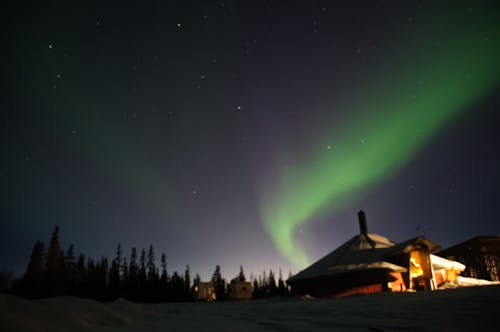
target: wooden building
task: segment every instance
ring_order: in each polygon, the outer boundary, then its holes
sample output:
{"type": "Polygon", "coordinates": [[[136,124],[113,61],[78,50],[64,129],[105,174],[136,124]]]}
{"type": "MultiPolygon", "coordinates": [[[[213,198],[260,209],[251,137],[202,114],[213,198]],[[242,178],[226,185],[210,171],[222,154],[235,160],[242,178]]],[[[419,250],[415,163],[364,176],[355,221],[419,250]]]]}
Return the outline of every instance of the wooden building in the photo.
{"type": "Polygon", "coordinates": [[[231,300],[245,300],[252,299],[253,290],[252,283],[248,281],[241,281],[233,280],[228,284],[227,289],[228,299],[231,300]]]}
{"type": "Polygon", "coordinates": [[[194,287],[194,299],[197,301],[214,301],[216,298],[215,288],[213,282],[211,281],[209,282],[200,282],[195,284],[194,287]]]}
{"type": "Polygon", "coordinates": [[[462,276],[488,280],[493,281],[500,281],[500,236],[478,236],[443,250],[437,253],[440,256],[453,260],[458,261],[466,265],[466,268],[462,276]]]}
{"type": "MultiPolygon", "coordinates": [[[[438,245],[421,236],[408,240],[398,244],[380,235],[367,232],[365,213],[361,210],[358,214],[360,229],[360,233],[312,265],[287,280],[287,284],[291,286],[293,292],[316,297],[335,296],[343,296],[361,293],[373,293],[385,291],[394,292],[403,292],[409,290],[434,290],[438,287],[434,274],[432,253],[439,249],[438,245]]],[[[439,260],[442,264],[445,259],[434,259],[434,261],[439,260]]]]}

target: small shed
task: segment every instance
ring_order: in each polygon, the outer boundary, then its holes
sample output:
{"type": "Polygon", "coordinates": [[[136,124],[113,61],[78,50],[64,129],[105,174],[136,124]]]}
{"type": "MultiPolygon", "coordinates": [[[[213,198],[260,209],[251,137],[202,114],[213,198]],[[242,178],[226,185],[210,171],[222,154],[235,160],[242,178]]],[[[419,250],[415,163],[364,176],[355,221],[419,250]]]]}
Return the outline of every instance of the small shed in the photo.
{"type": "Polygon", "coordinates": [[[216,300],[216,296],[215,289],[213,282],[209,281],[211,282],[199,282],[194,285],[194,299],[197,301],[212,301],[216,300]]]}
{"type": "Polygon", "coordinates": [[[252,298],[253,290],[252,283],[248,281],[242,281],[232,280],[228,285],[227,289],[228,295],[228,299],[233,300],[245,300],[250,299],[252,298]]]}

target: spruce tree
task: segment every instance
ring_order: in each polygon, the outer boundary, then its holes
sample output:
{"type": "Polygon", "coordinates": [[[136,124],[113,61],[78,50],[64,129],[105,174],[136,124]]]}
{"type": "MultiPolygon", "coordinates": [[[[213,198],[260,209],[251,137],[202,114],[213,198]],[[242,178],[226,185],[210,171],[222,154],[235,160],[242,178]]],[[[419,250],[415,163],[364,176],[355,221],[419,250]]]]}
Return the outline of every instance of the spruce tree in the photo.
{"type": "Polygon", "coordinates": [[[65,291],[64,290],[64,253],[61,249],[59,239],[59,227],[55,225],[55,228],[52,234],[48,250],[47,259],[47,272],[46,276],[47,284],[46,288],[47,292],[47,295],[63,295],[65,291]]]}
{"type": "Polygon", "coordinates": [[[42,296],[45,288],[43,283],[44,277],[44,267],[43,263],[44,253],[44,245],[42,241],[36,241],[32,251],[28,265],[24,277],[24,281],[21,287],[21,292],[27,296],[31,297],[35,297],[42,296]]]}
{"type": "Polygon", "coordinates": [[[47,268],[49,275],[50,273],[52,278],[54,274],[60,272],[61,262],[61,250],[59,240],[59,227],[55,225],[55,228],[52,234],[48,250],[47,261],[47,268]]]}
{"type": "Polygon", "coordinates": [[[191,281],[190,268],[188,264],[185,271],[184,278],[185,294],[186,300],[190,300],[192,298],[191,289],[191,281]]]}
{"type": "Polygon", "coordinates": [[[109,282],[110,296],[113,298],[120,296],[121,285],[122,285],[121,279],[122,259],[123,261],[121,244],[118,242],[117,246],[115,258],[112,260],[110,269],[109,270],[109,282]]]}
{"type": "Polygon", "coordinates": [[[44,245],[42,241],[36,241],[36,242],[33,248],[24,278],[27,280],[40,280],[42,276],[43,270],[44,245]]]}
{"type": "Polygon", "coordinates": [[[259,284],[257,279],[256,277],[253,281],[253,289],[252,298],[256,299],[259,298],[260,298],[260,293],[259,284]]]}
{"type": "Polygon", "coordinates": [[[268,288],[269,296],[274,296],[278,295],[278,290],[275,279],[274,274],[272,270],[270,270],[269,275],[268,284],[268,288]]]}
{"type": "Polygon", "coordinates": [[[244,266],[240,265],[240,270],[239,274],[237,278],[237,281],[241,282],[245,282],[246,280],[246,278],[243,271],[243,267],[244,266]]]}
{"type": "Polygon", "coordinates": [[[225,298],[225,280],[222,278],[220,266],[216,264],[216,267],[212,277],[212,281],[214,285],[215,292],[217,301],[218,300],[224,300],[225,298]]]}
{"type": "Polygon", "coordinates": [[[65,279],[66,289],[67,293],[73,294],[77,279],[77,268],[75,258],[74,249],[74,245],[70,244],[65,256],[64,268],[65,272],[65,279]]]}
{"type": "Polygon", "coordinates": [[[146,253],[145,249],[142,249],[141,252],[140,260],[139,277],[139,292],[145,293],[143,292],[146,290],[147,284],[147,279],[146,260],[146,253]]]}
{"type": "Polygon", "coordinates": [[[75,290],[75,294],[79,296],[83,296],[84,288],[87,281],[87,271],[85,262],[85,258],[84,254],[80,253],[78,260],[76,264],[76,273],[75,290]]]}
{"type": "Polygon", "coordinates": [[[152,282],[154,282],[156,278],[156,274],[155,259],[154,250],[152,245],[150,245],[147,256],[147,270],[148,280],[152,282]]]}
{"type": "Polygon", "coordinates": [[[179,275],[177,271],[174,271],[169,281],[169,295],[171,300],[176,301],[181,301],[185,300],[185,287],[183,278],[179,275]]]}
{"type": "Polygon", "coordinates": [[[281,296],[286,296],[288,295],[288,291],[285,284],[283,280],[281,268],[279,271],[278,289],[278,294],[281,296]]]}
{"type": "Polygon", "coordinates": [[[132,247],[130,256],[129,273],[129,277],[127,287],[129,294],[129,296],[135,296],[138,288],[139,286],[139,267],[137,261],[137,251],[135,247],[132,247]]]}
{"type": "Polygon", "coordinates": [[[201,282],[201,278],[199,274],[197,273],[194,278],[193,281],[193,286],[197,285],[201,282]]]}
{"type": "Polygon", "coordinates": [[[166,254],[164,253],[162,253],[161,260],[161,267],[162,271],[161,276],[161,282],[163,286],[165,286],[168,280],[167,267],[167,261],[166,254]]]}

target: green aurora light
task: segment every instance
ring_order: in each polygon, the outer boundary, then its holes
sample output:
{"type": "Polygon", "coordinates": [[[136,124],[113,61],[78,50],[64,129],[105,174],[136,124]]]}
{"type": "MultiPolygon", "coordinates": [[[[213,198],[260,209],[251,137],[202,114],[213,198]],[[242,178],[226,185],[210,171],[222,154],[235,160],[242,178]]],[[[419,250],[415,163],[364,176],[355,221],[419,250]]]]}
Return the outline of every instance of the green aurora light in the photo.
{"type": "Polygon", "coordinates": [[[331,216],[354,203],[364,193],[374,190],[375,186],[392,177],[406,164],[449,122],[496,88],[500,75],[500,49],[499,26],[492,13],[483,13],[469,26],[456,22],[441,23],[439,29],[420,33],[425,38],[411,38],[406,59],[396,57],[380,72],[391,78],[383,85],[372,80],[358,90],[355,99],[343,103],[344,111],[351,115],[341,123],[325,128],[323,135],[315,138],[315,147],[331,145],[328,149],[323,149],[300,163],[292,163],[289,158],[283,164],[293,165],[292,169],[281,165],[277,182],[271,194],[264,195],[260,208],[263,225],[280,253],[298,268],[303,268],[309,264],[305,249],[294,239],[294,232],[301,226],[309,222],[320,213],[327,211],[331,216]],[[458,24],[460,31],[453,30],[458,24]]]}

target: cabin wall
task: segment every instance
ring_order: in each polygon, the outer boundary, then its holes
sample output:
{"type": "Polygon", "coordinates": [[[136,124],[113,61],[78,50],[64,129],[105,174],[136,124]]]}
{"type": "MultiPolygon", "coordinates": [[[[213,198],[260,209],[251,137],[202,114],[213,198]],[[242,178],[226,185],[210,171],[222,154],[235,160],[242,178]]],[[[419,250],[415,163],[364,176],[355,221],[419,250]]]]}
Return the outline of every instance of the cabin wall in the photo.
{"type": "Polygon", "coordinates": [[[382,284],[373,284],[371,285],[361,286],[352,288],[344,291],[335,295],[335,297],[343,297],[358,294],[369,294],[378,293],[383,291],[383,287],[382,284]]]}
{"type": "Polygon", "coordinates": [[[458,261],[466,265],[466,269],[462,273],[463,276],[483,279],[494,281],[500,281],[500,237],[478,237],[439,252],[438,255],[453,260],[458,261]]]}
{"type": "Polygon", "coordinates": [[[385,270],[366,270],[357,272],[350,272],[323,277],[293,281],[289,283],[294,293],[301,295],[309,295],[315,297],[324,297],[343,296],[361,293],[364,294],[381,292],[387,289],[388,281],[392,281],[395,279],[385,270]]]}
{"type": "Polygon", "coordinates": [[[228,286],[228,299],[233,300],[240,300],[251,299],[253,294],[253,288],[251,282],[244,281],[246,282],[231,282],[228,286]]]}
{"type": "Polygon", "coordinates": [[[390,272],[390,274],[391,280],[389,281],[388,282],[387,286],[389,291],[394,292],[406,292],[407,289],[404,281],[402,273],[398,272],[390,272]]]}
{"type": "Polygon", "coordinates": [[[443,269],[438,269],[440,270],[435,270],[435,277],[436,283],[438,287],[444,283],[447,282],[452,282],[456,281],[458,275],[460,275],[460,271],[449,270],[443,269]]]}
{"type": "Polygon", "coordinates": [[[209,282],[206,283],[204,282],[200,283],[199,283],[194,286],[194,299],[198,301],[213,301],[216,299],[215,288],[214,289],[213,283],[209,282]]]}
{"type": "Polygon", "coordinates": [[[411,251],[410,256],[409,268],[410,278],[410,288],[416,290],[433,290],[431,283],[433,279],[432,268],[430,260],[430,255],[428,251],[424,249],[419,249],[411,251]]]}

